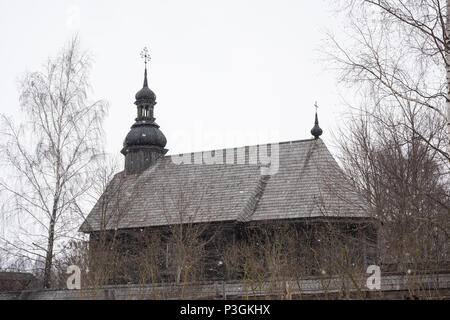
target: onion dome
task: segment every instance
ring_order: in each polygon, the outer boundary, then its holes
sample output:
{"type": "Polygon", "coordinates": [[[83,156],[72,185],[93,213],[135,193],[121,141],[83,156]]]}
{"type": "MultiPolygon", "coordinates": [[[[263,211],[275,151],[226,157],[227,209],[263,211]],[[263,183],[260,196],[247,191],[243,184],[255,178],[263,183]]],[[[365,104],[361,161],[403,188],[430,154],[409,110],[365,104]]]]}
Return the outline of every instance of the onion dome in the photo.
{"type": "Polygon", "coordinates": [[[167,142],[166,138],[155,122],[151,122],[146,120],[140,120],[135,123],[131,128],[125,139],[123,144],[124,148],[135,146],[154,146],[164,148],[167,142]]]}
{"type": "Polygon", "coordinates": [[[315,139],[318,139],[320,135],[321,136],[323,132],[319,125],[317,113],[316,111],[315,118],[315,124],[314,126],[311,130],[311,134],[313,135],[315,139]]]}
{"type": "Polygon", "coordinates": [[[143,88],[138,91],[135,96],[136,102],[136,104],[141,103],[148,103],[152,105],[156,104],[156,96],[154,92],[148,87],[147,74],[147,68],[145,68],[144,79],[143,88]]]}

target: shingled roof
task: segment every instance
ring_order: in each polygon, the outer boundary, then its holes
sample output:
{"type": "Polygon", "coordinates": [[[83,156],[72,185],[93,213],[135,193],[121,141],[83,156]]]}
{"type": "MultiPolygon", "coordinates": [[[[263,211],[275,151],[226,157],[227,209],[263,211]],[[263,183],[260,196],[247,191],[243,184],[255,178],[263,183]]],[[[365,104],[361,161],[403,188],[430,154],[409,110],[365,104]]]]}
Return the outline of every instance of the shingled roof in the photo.
{"type": "Polygon", "coordinates": [[[321,139],[311,139],[256,146],[209,151],[208,154],[224,157],[221,161],[206,165],[202,152],[162,157],[150,168],[139,175],[126,175],[122,172],[116,174],[82,225],[80,231],[87,233],[105,229],[115,229],[136,228],[186,223],[232,221],[243,222],[280,219],[292,219],[322,217],[364,218],[370,216],[368,205],[351,187],[344,177],[340,168],[321,139]],[[265,165],[259,161],[252,161],[253,151],[266,147],[274,158],[277,151],[279,161],[277,170],[264,171],[265,165]],[[193,163],[176,164],[181,157],[192,160],[193,163]],[[232,159],[233,164],[226,160],[232,153],[232,159]]]}

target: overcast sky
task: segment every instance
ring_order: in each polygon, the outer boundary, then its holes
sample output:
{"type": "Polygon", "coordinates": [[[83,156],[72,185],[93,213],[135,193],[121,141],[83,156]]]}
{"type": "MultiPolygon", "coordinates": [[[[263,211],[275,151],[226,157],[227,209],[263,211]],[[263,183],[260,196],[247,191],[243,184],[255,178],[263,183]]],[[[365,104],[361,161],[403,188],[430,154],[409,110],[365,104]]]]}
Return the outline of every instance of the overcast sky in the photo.
{"type": "Polygon", "coordinates": [[[119,154],[124,138],[137,115],[133,96],[142,86],[144,64],[139,54],[144,46],[148,46],[152,59],[149,65],[149,87],[158,95],[155,110],[156,121],[167,138],[169,154],[269,142],[305,139],[309,138],[314,119],[314,102],[318,100],[320,125],[324,131],[323,139],[330,142],[330,131],[339,127],[339,116],[344,109],[336,87],[336,75],[326,69],[326,64],[320,57],[326,30],[336,31],[340,25],[330,7],[332,1],[271,0],[183,1],[179,0],[115,1],[12,1],[0,0],[0,112],[13,115],[19,112],[17,81],[25,72],[37,70],[49,56],[54,55],[76,32],[80,36],[82,47],[92,53],[94,60],[91,81],[94,91],[91,98],[108,100],[110,104],[110,112],[105,125],[107,152],[119,154]]]}

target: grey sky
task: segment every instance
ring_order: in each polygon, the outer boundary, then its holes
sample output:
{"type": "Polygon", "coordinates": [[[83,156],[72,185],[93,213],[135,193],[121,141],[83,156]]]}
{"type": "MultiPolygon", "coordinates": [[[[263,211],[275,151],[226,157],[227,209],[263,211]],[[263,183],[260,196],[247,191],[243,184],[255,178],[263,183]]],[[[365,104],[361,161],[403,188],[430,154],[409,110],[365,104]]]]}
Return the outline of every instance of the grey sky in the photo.
{"type": "Polygon", "coordinates": [[[13,115],[19,111],[17,80],[25,71],[36,70],[50,55],[54,55],[75,32],[79,33],[83,48],[90,50],[94,58],[91,81],[94,91],[93,97],[110,101],[110,113],[105,124],[108,153],[119,154],[123,140],[135,118],[134,94],[142,87],[143,63],[139,56],[141,49],[148,45],[152,59],[149,65],[149,86],[157,95],[156,120],[167,138],[169,153],[204,150],[249,144],[310,138],[314,117],[314,102],[318,100],[320,124],[324,131],[324,140],[328,141],[330,130],[338,127],[338,114],[343,110],[335,86],[335,75],[325,71],[326,65],[318,57],[326,29],[335,30],[337,25],[328,1],[301,1],[295,0],[259,1],[173,1],[10,1],[0,0],[0,112],[13,115]]]}

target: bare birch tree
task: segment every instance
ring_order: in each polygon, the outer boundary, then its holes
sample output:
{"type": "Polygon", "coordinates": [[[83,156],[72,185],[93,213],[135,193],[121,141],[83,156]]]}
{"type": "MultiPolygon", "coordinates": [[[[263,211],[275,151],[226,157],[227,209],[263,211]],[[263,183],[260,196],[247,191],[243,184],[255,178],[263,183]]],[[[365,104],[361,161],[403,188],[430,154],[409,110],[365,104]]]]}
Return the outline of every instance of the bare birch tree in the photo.
{"type": "Polygon", "coordinates": [[[339,10],[344,13],[346,18],[345,37],[337,34],[330,34],[327,50],[340,73],[342,82],[352,85],[356,84],[371,89],[373,97],[377,97],[377,104],[387,111],[397,107],[401,113],[408,109],[408,105],[412,105],[423,113],[433,113],[435,117],[433,126],[447,126],[446,130],[431,131],[421,126],[422,131],[407,122],[400,124],[415,132],[417,137],[441,154],[445,159],[450,160],[449,148],[450,138],[450,103],[449,94],[450,90],[449,35],[448,15],[449,1],[439,0],[418,1],[414,0],[353,0],[340,2],[339,10]]]}
{"type": "Polygon", "coordinates": [[[17,219],[19,232],[13,241],[11,235],[2,239],[2,245],[15,249],[18,254],[39,257],[45,262],[43,278],[44,287],[48,288],[51,284],[52,263],[58,241],[66,239],[79,226],[80,218],[79,211],[83,198],[92,185],[91,172],[92,166],[103,154],[101,142],[102,124],[108,105],[103,101],[92,101],[87,97],[90,91],[89,78],[91,60],[88,54],[80,50],[78,38],[73,38],[56,57],[50,58],[40,71],[26,73],[20,84],[20,100],[23,122],[18,126],[8,116],[2,115],[2,134],[4,141],[1,146],[1,154],[3,158],[4,170],[10,174],[0,180],[0,188],[10,197],[3,213],[17,219]]]}

